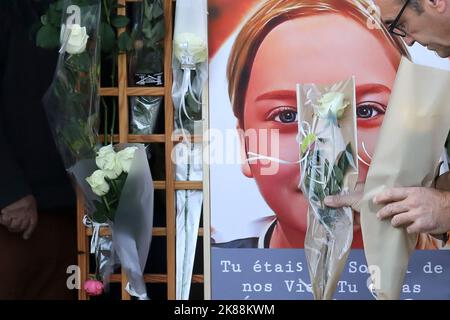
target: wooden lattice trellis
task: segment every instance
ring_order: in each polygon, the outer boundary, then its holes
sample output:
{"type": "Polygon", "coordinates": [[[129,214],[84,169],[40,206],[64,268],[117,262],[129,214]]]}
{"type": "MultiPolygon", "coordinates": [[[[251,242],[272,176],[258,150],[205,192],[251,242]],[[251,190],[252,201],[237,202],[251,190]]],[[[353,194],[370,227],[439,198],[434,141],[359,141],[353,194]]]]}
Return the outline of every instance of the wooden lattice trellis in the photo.
{"type": "MultiPolygon", "coordinates": [[[[164,48],[164,87],[129,87],[127,72],[127,54],[121,54],[118,58],[118,87],[101,87],[100,96],[117,97],[119,108],[118,116],[119,124],[119,134],[114,136],[114,141],[122,143],[130,142],[143,143],[161,143],[165,145],[165,180],[154,181],[154,190],[165,190],[166,214],[166,227],[153,227],[153,237],[166,237],[167,249],[167,274],[145,274],[145,282],[150,283],[167,283],[167,300],[175,299],[176,291],[175,265],[176,261],[176,218],[175,195],[176,190],[203,190],[203,182],[175,181],[174,166],[171,155],[174,144],[180,141],[182,137],[172,137],[174,122],[173,106],[171,97],[172,73],[171,69],[172,51],[173,16],[174,4],[173,0],[163,0],[164,4],[165,33],[164,48]],[[129,125],[129,109],[128,100],[129,96],[157,96],[164,97],[164,134],[138,135],[130,134],[129,125]]],[[[81,280],[82,284],[90,275],[89,265],[89,238],[92,234],[92,230],[83,225],[82,220],[84,213],[83,199],[79,195],[77,205],[78,259],[78,263],[81,269],[81,280]]],[[[122,299],[127,300],[131,298],[125,290],[126,276],[122,273],[111,275],[111,283],[121,283],[122,291],[122,299]]],[[[142,0],[117,0],[123,7],[117,9],[119,15],[126,15],[126,2],[138,2],[142,0]]],[[[203,283],[203,275],[194,275],[192,282],[197,283],[203,283]]],[[[88,298],[83,290],[79,290],[79,299],[84,300],[88,298]]],[[[100,235],[109,235],[109,230],[101,229],[100,235]]],[[[203,230],[199,229],[199,236],[203,236],[203,230]]],[[[118,29],[119,35],[125,29],[118,29]]],[[[194,140],[199,141],[200,137],[194,137],[194,140]]],[[[150,259],[158,259],[158,257],[151,256],[150,259]]]]}

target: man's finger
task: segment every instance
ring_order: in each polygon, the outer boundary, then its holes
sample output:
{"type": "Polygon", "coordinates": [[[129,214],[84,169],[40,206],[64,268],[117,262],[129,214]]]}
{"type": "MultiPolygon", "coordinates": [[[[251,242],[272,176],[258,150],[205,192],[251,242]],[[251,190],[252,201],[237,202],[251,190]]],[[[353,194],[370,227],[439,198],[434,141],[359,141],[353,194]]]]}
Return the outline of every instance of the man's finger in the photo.
{"type": "Polygon", "coordinates": [[[22,220],[20,219],[12,219],[9,225],[8,226],[8,230],[12,232],[16,232],[20,231],[20,227],[22,223],[22,220]]]}
{"type": "Polygon", "coordinates": [[[373,198],[373,202],[376,204],[383,204],[393,202],[401,201],[407,198],[410,193],[412,192],[412,188],[393,188],[385,191],[379,194],[373,198]]]}
{"type": "Polygon", "coordinates": [[[407,233],[410,234],[414,234],[424,232],[422,229],[421,223],[417,220],[416,221],[411,224],[411,225],[406,228],[407,233]]]}
{"type": "Polygon", "coordinates": [[[31,236],[35,229],[37,225],[37,218],[33,216],[32,216],[29,223],[28,227],[25,231],[23,235],[23,239],[28,240],[31,236]]]}
{"type": "Polygon", "coordinates": [[[22,232],[26,230],[28,228],[30,221],[29,219],[24,219],[21,224],[19,228],[19,231],[22,232]]]}
{"type": "Polygon", "coordinates": [[[391,222],[392,226],[396,228],[403,227],[409,225],[414,222],[414,217],[412,213],[413,212],[406,212],[404,213],[395,215],[392,219],[391,222]]]}
{"type": "Polygon", "coordinates": [[[406,203],[405,201],[400,201],[398,202],[394,202],[389,204],[385,206],[380,210],[378,211],[377,216],[378,219],[386,219],[394,216],[395,215],[409,211],[409,207],[406,203]]]}
{"type": "Polygon", "coordinates": [[[325,205],[329,207],[336,208],[347,207],[351,207],[354,202],[355,201],[353,196],[351,195],[344,195],[340,196],[327,196],[324,200],[325,205]]]}
{"type": "Polygon", "coordinates": [[[1,224],[7,227],[9,226],[11,218],[7,215],[5,214],[1,214],[0,217],[0,224],[1,224]]]}

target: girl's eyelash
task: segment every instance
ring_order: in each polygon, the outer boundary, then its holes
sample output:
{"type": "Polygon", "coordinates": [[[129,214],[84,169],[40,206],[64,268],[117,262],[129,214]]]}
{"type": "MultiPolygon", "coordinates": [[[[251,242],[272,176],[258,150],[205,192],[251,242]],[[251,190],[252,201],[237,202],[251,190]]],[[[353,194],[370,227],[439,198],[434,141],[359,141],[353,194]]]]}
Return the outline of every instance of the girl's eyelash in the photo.
{"type": "Polygon", "coordinates": [[[267,114],[266,119],[273,119],[280,113],[284,111],[288,111],[297,112],[297,109],[293,107],[286,106],[283,106],[279,107],[275,108],[277,109],[272,110],[267,114]]]}
{"type": "Polygon", "coordinates": [[[355,107],[359,108],[357,107],[372,106],[370,107],[374,106],[381,110],[384,114],[386,111],[387,107],[384,105],[378,102],[372,101],[365,101],[360,103],[355,107]]]}

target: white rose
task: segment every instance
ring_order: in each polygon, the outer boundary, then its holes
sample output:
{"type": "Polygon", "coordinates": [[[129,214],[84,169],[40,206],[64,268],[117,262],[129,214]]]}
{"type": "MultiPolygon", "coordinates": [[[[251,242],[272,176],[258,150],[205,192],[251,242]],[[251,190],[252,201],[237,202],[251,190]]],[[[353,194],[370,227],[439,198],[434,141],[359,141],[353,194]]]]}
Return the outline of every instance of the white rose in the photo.
{"type": "Polygon", "coordinates": [[[121,165],[124,172],[128,173],[130,169],[133,158],[135,153],[138,148],[136,147],[128,147],[117,153],[117,159],[118,161],[121,165]]]}
{"type": "Polygon", "coordinates": [[[110,188],[108,184],[105,179],[105,173],[101,170],[96,170],[90,177],[86,178],[86,180],[91,187],[93,192],[97,195],[99,196],[103,196],[107,194],[110,188]]]}
{"type": "Polygon", "coordinates": [[[179,33],[174,38],[174,51],[175,55],[181,63],[191,63],[193,64],[200,63],[207,60],[207,46],[206,41],[201,38],[195,34],[191,33],[179,33]]]}
{"type": "Polygon", "coordinates": [[[110,179],[114,179],[118,177],[122,172],[122,168],[121,164],[117,160],[117,155],[114,150],[112,145],[108,145],[103,147],[98,151],[96,159],[96,163],[99,168],[102,169],[106,176],[110,179]]]}
{"type": "Polygon", "coordinates": [[[338,119],[340,119],[343,115],[346,107],[349,106],[349,103],[344,102],[345,94],[338,92],[329,92],[322,96],[322,97],[319,101],[319,105],[317,108],[317,113],[320,118],[324,118],[329,117],[330,113],[338,119]]]}
{"type": "Polygon", "coordinates": [[[86,27],[82,27],[77,24],[71,24],[67,26],[63,24],[61,30],[60,39],[61,43],[67,41],[65,49],[69,54],[79,54],[85,51],[87,41],[89,37],[86,31],[86,27]]]}

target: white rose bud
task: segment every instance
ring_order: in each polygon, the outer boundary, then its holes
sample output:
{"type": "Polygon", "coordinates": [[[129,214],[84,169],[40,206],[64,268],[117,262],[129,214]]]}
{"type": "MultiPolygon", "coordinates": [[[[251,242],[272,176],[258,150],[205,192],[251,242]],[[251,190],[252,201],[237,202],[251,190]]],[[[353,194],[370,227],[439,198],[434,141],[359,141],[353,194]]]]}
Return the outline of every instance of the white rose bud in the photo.
{"type": "Polygon", "coordinates": [[[86,180],[91,187],[93,192],[97,195],[99,196],[103,196],[107,194],[110,188],[108,184],[105,179],[105,173],[101,170],[96,170],[90,177],[86,178],[86,180]]]}
{"type": "Polygon", "coordinates": [[[106,176],[110,179],[114,179],[118,177],[122,172],[122,168],[121,164],[117,160],[117,155],[114,150],[112,145],[108,145],[103,147],[98,151],[96,159],[96,163],[99,168],[102,169],[106,176]]]}
{"type": "Polygon", "coordinates": [[[322,97],[319,101],[319,105],[317,108],[318,117],[323,118],[327,118],[330,114],[338,119],[340,119],[343,115],[346,107],[349,106],[349,103],[345,103],[344,98],[345,100],[345,94],[338,92],[329,92],[322,96],[322,97]]]}
{"type": "Polygon", "coordinates": [[[122,167],[124,172],[128,173],[130,169],[133,158],[135,153],[138,148],[136,147],[128,147],[118,152],[117,155],[118,162],[120,163],[122,167]]]}
{"type": "Polygon", "coordinates": [[[206,41],[201,38],[195,34],[191,33],[181,33],[174,36],[174,53],[175,55],[181,63],[191,63],[193,64],[200,63],[207,60],[207,56],[208,54],[206,41]]]}
{"type": "Polygon", "coordinates": [[[65,49],[67,53],[72,54],[79,54],[85,51],[88,38],[89,38],[86,31],[86,27],[82,27],[77,24],[71,24],[67,26],[63,24],[61,29],[60,40],[62,42],[67,41],[65,49]]]}

